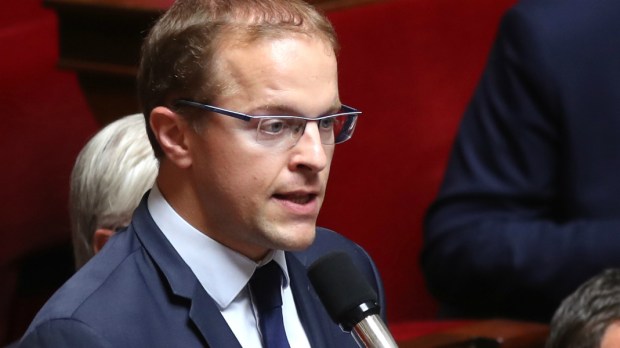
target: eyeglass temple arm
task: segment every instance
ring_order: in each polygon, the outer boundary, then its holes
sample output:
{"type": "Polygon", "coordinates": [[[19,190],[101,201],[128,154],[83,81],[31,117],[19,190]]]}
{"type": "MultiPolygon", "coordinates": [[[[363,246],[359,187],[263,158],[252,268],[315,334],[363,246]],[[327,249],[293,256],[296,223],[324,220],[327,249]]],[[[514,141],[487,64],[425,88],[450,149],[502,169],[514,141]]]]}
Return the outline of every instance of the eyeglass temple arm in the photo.
{"type": "Polygon", "coordinates": [[[250,121],[253,117],[249,115],[220,108],[213,106],[192,101],[188,100],[180,99],[175,101],[175,105],[184,105],[198,108],[209,111],[218,113],[229,116],[246,121],[250,121]]]}
{"type": "MultiPolygon", "coordinates": [[[[196,102],[190,100],[180,99],[175,101],[175,106],[180,104],[203,109],[209,111],[218,113],[240,119],[245,121],[249,121],[254,118],[261,118],[263,117],[252,116],[238,112],[236,112],[221,108],[209,105],[196,102]]],[[[341,107],[347,113],[354,113],[358,116],[363,113],[356,109],[343,104],[341,107]]],[[[303,119],[309,121],[314,121],[329,117],[332,117],[343,113],[341,113],[334,115],[328,115],[321,117],[314,118],[308,117],[295,116],[295,118],[303,119]]],[[[287,118],[292,116],[277,116],[269,116],[267,117],[282,118],[287,118]]]]}

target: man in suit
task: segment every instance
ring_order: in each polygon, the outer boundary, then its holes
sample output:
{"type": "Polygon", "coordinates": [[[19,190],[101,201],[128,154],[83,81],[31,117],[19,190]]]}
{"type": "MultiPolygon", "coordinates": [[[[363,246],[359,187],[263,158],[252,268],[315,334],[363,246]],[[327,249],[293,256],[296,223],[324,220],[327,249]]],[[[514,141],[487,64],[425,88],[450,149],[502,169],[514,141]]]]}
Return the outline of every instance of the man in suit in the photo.
{"type": "Polygon", "coordinates": [[[425,225],[425,244],[421,260],[430,290],[443,302],[446,316],[473,317],[502,316],[546,321],[564,298],[586,280],[608,267],[620,265],[620,185],[616,174],[620,169],[620,51],[620,2],[612,0],[522,0],[504,16],[484,74],[462,121],[439,195],[429,210],[425,225]]]}
{"type": "Polygon", "coordinates": [[[308,347],[357,347],[353,337],[331,321],[309,282],[305,269],[320,256],[336,250],[347,252],[379,295],[380,307],[385,308],[381,281],[373,261],[358,245],[331,231],[315,227],[317,216],[322,203],[335,144],[350,139],[359,112],[341,104],[338,94],[335,33],[328,21],[305,2],[288,0],[179,0],[159,19],[144,43],[138,79],[139,92],[148,126],[147,131],[160,165],[155,185],[139,204],[127,229],[114,235],[100,252],[73,277],[43,307],[20,342],[23,347],[66,346],[108,347],[269,347],[274,332],[284,335],[283,346],[308,347]],[[267,318],[258,304],[263,294],[256,290],[254,273],[261,274],[266,269],[277,271],[277,296],[282,303],[279,313],[267,318]],[[262,326],[277,317],[281,328],[262,326]]]}

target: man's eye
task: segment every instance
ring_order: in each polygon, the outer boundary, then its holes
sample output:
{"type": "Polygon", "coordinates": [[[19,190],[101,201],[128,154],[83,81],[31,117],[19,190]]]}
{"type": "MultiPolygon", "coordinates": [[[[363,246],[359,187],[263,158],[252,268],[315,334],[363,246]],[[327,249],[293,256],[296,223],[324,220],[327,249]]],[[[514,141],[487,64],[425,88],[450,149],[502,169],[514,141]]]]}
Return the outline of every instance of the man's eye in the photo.
{"type": "Polygon", "coordinates": [[[330,130],[333,128],[334,124],[335,121],[333,117],[328,117],[330,118],[321,119],[319,122],[319,128],[322,130],[330,130]]]}
{"type": "Polygon", "coordinates": [[[280,133],[283,132],[286,127],[286,125],[282,120],[272,119],[265,119],[261,121],[260,129],[262,133],[265,133],[275,135],[280,133]]]}

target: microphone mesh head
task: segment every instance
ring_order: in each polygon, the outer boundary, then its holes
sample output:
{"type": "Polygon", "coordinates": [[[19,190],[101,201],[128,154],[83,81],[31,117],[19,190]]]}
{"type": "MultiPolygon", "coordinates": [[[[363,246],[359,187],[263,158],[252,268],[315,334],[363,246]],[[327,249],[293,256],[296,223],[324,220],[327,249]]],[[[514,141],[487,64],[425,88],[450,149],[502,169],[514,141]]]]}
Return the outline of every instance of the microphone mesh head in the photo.
{"type": "Polygon", "coordinates": [[[308,273],[309,278],[327,311],[335,322],[346,327],[357,324],[363,317],[359,318],[359,309],[361,304],[371,304],[371,309],[378,309],[378,297],[376,293],[362,274],[355,266],[347,254],[343,252],[335,252],[321,257],[310,266],[308,273]]]}

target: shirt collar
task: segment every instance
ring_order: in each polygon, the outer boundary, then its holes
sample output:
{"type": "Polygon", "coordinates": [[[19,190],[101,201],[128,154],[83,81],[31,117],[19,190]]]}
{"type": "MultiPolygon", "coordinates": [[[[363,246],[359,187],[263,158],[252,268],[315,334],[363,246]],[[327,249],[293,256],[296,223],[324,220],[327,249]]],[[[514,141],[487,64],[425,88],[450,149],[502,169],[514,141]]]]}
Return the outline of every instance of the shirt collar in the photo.
{"type": "Polygon", "coordinates": [[[184,261],[190,268],[206,291],[215,301],[221,309],[227,308],[245,287],[256,268],[261,266],[272,260],[276,261],[283,271],[284,277],[283,287],[287,287],[290,281],[287,269],[285,255],[282,250],[274,250],[258,263],[212,239],[192,226],[179,215],[165,199],[155,183],[148,197],[148,208],[154,221],[184,261]]]}

